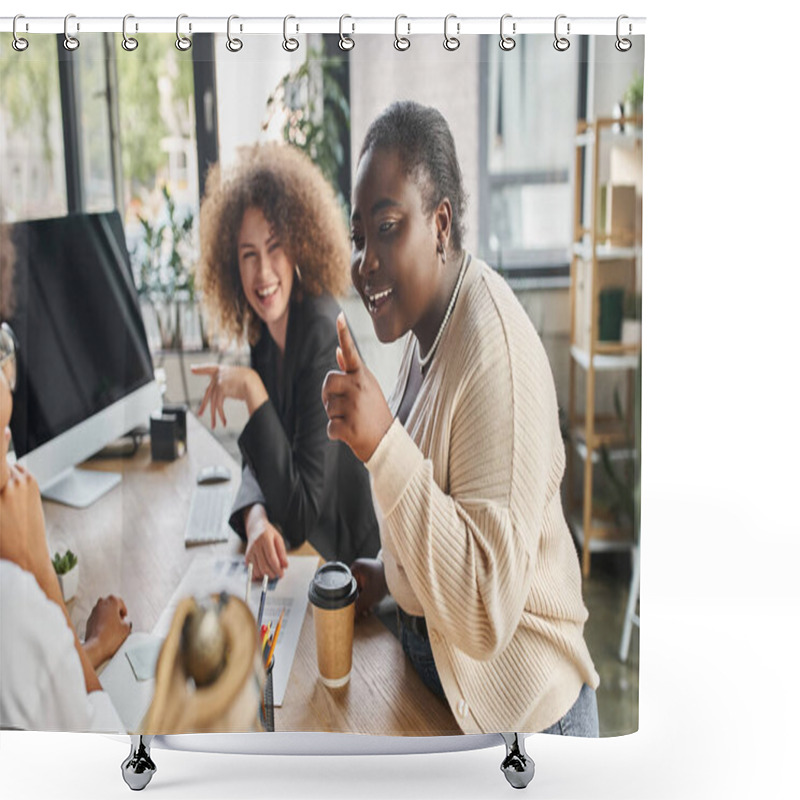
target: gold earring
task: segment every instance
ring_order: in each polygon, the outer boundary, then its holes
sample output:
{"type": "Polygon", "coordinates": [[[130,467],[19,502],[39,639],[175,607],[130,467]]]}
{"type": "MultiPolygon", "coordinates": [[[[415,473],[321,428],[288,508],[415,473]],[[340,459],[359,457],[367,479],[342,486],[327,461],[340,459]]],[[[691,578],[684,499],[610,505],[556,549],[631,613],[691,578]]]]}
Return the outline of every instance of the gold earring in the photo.
{"type": "Polygon", "coordinates": [[[301,284],[302,282],[302,276],[300,271],[299,264],[295,264],[295,271],[297,278],[297,279],[301,284]]]}

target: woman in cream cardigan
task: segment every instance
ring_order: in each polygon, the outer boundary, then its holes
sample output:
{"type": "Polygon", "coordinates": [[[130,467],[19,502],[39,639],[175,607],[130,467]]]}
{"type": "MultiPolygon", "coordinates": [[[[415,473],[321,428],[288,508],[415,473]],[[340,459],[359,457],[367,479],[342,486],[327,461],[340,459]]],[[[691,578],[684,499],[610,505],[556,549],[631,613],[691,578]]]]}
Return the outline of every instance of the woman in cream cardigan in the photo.
{"type": "Polygon", "coordinates": [[[328,373],[323,389],[330,438],[345,441],[369,469],[380,526],[382,550],[379,559],[357,561],[353,566],[361,591],[360,611],[367,611],[389,590],[397,602],[402,645],[424,682],[447,701],[464,733],[511,731],[597,736],[596,673],[582,633],[587,616],[576,553],[563,514],[559,489],[564,469],[564,450],[559,430],[555,389],[547,357],[534,328],[512,291],[497,273],[463,249],[464,190],[452,135],[440,112],[408,101],[388,107],[371,125],[361,149],[353,195],[351,277],[383,343],[406,337],[397,385],[387,404],[376,380],[359,358],[342,315],[338,321],[340,371],[328,373]]]}

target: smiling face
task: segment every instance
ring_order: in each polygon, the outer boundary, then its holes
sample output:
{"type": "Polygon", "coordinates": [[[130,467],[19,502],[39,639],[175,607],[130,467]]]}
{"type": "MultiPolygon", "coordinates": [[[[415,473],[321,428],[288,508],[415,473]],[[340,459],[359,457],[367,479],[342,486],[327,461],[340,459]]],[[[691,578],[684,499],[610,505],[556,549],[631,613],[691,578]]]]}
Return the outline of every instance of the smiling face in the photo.
{"type": "Polygon", "coordinates": [[[432,341],[441,318],[440,309],[444,282],[442,264],[437,248],[442,240],[446,248],[449,225],[449,202],[443,213],[440,209],[426,214],[422,191],[413,175],[407,175],[397,150],[376,148],[366,152],[359,163],[353,197],[353,211],[351,217],[351,278],[371,316],[377,337],[382,342],[394,341],[412,329],[421,343],[432,341]]]}
{"type": "Polygon", "coordinates": [[[292,263],[262,211],[254,207],[248,207],[243,215],[237,246],[239,273],[245,297],[259,318],[265,322],[272,337],[283,351],[284,350],[289,307],[294,277],[294,270],[292,263]]]}

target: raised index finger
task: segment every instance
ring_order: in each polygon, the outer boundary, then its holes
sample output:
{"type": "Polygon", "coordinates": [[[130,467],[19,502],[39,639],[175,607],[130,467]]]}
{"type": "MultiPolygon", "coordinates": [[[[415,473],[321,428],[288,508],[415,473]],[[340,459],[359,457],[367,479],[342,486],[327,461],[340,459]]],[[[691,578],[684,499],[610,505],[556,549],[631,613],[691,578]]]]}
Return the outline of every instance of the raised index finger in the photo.
{"type": "Polygon", "coordinates": [[[339,348],[343,357],[339,363],[345,372],[356,372],[361,366],[361,359],[351,335],[342,311],[337,318],[337,330],[339,341],[339,348]]]}
{"type": "Polygon", "coordinates": [[[194,364],[190,367],[193,374],[204,375],[212,375],[219,371],[219,365],[215,364],[194,364]]]}

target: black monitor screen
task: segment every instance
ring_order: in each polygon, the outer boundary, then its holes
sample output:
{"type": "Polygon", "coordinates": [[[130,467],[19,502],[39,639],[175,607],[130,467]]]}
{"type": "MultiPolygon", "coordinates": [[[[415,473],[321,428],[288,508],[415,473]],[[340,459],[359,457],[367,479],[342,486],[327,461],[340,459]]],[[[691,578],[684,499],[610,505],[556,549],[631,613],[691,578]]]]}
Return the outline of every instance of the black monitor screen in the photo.
{"type": "Polygon", "coordinates": [[[79,215],[14,224],[12,234],[15,250],[15,306],[11,323],[19,342],[18,377],[11,428],[16,454],[21,457],[152,380],[153,368],[129,263],[121,220],[117,212],[103,214],[79,215]]]}

